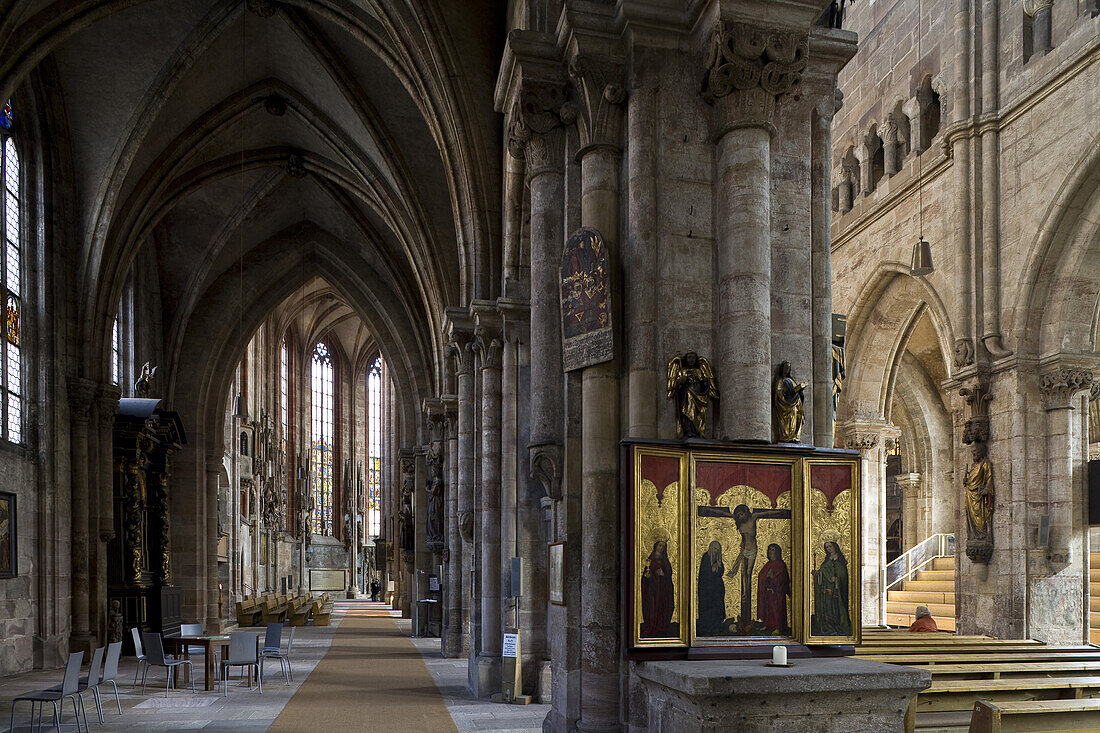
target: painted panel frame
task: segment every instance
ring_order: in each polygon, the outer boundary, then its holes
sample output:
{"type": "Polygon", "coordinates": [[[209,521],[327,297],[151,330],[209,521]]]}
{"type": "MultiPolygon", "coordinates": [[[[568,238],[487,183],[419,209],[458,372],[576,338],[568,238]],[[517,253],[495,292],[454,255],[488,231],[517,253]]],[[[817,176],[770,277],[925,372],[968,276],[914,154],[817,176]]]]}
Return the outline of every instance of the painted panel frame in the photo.
{"type": "MultiPolygon", "coordinates": [[[[799,553],[791,552],[801,534],[801,460],[796,456],[694,451],[689,454],[689,471],[691,492],[691,559],[693,614],[690,642],[691,647],[722,646],[758,646],[762,643],[799,638],[801,629],[802,584],[796,580],[802,575],[799,553]],[[784,605],[789,627],[767,633],[766,623],[759,618],[761,592],[760,577],[773,558],[768,557],[772,544],[780,547],[779,562],[786,565],[786,595],[781,585],[775,598],[784,605]],[[706,564],[716,541],[723,576],[723,611],[721,619],[703,609],[709,604],[713,605],[714,587],[704,588],[705,599],[700,596],[699,586],[705,575],[706,564]],[[743,633],[712,634],[715,623],[730,632],[736,627],[743,633]],[[747,589],[741,579],[746,562],[751,569],[747,589]],[[736,518],[737,509],[749,508],[745,522],[736,518]],[[749,598],[749,611],[741,613],[746,591],[749,598]],[[713,519],[729,520],[725,528],[713,519]],[[713,476],[724,472],[724,480],[713,476]],[[771,516],[781,511],[787,516],[771,516]],[[719,480],[716,486],[706,486],[719,480]]],[[[713,580],[705,585],[716,586],[713,580]]]]}
{"type": "Polygon", "coordinates": [[[688,484],[686,472],[687,452],[680,450],[641,446],[632,448],[631,513],[629,552],[630,583],[629,587],[631,640],[635,648],[684,647],[688,645],[690,620],[689,583],[686,575],[690,529],[685,510],[688,484]]]}
{"type": "Polygon", "coordinates": [[[858,458],[806,458],[803,476],[803,499],[807,520],[802,554],[809,565],[801,575],[806,602],[803,606],[803,641],[807,644],[859,644],[861,639],[862,616],[861,607],[862,590],[861,585],[860,462],[858,458]]]}

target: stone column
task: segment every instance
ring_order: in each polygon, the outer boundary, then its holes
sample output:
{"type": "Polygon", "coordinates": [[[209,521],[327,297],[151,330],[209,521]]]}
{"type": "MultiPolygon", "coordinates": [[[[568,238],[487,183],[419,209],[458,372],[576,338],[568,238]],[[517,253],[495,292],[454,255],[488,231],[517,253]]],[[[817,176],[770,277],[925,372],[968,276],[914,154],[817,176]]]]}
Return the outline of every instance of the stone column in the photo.
{"type": "Polygon", "coordinates": [[[1052,12],[1053,0],[1026,0],[1024,4],[1024,12],[1032,18],[1032,35],[1031,40],[1032,56],[1044,55],[1052,49],[1052,12]]]}
{"type": "Polygon", "coordinates": [[[451,354],[455,361],[456,383],[456,509],[459,543],[451,549],[458,556],[451,559],[460,578],[459,586],[461,630],[461,648],[464,654],[472,653],[470,640],[471,636],[470,604],[473,597],[470,582],[473,558],[474,446],[474,410],[473,353],[468,347],[472,327],[465,309],[448,308],[446,329],[451,354]]]}
{"type": "Polygon", "coordinates": [[[838,207],[841,213],[847,213],[853,208],[856,182],[856,174],[852,167],[846,163],[842,163],[842,177],[839,185],[838,198],[838,207]]]}
{"type": "Polygon", "coordinates": [[[863,624],[872,626],[883,625],[885,618],[885,560],[886,556],[885,443],[883,436],[890,428],[884,421],[851,423],[844,426],[845,448],[860,450],[861,456],[861,472],[862,560],[861,564],[863,624]]]}
{"type": "Polygon", "coordinates": [[[1042,375],[1040,382],[1046,416],[1046,505],[1040,510],[1049,516],[1049,538],[1046,546],[1038,546],[1029,565],[1027,621],[1027,636],[1053,644],[1080,644],[1089,642],[1088,585],[1085,579],[1089,578],[1087,456],[1087,412],[1085,400],[1094,384],[1092,371],[1071,367],[1055,369],[1042,375]]]}
{"type": "Polygon", "coordinates": [[[96,437],[97,455],[89,461],[95,468],[96,503],[97,513],[90,530],[95,532],[96,552],[89,559],[95,563],[93,575],[96,580],[96,589],[94,595],[96,624],[95,633],[98,638],[104,638],[107,612],[107,545],[114,537],[113,503],[114,473],[113,446],[113,425],[119,402],[121,391],[116,384],[100,384],[96,400],[96,437]]]}
{"type": "MultiPolygon", "coordinates": [[[[634,50],[632,89],[627,105],[628,146],[626,162],[628,200],[623,249],[623,316],[624,350],[628,382],[625,431],[628,436],[649,438],[658,437],[658,402],[663,396],[659,363],[673,355],[658,353],[658,226],[657,222],[659,138],[658,107],[659,66],[666,49],[638,49],[634,50]]],[[[710,421],[713,436],[713,414],[710,421]]]]}
{"type": "Polygon", "coordinates": [[[895,175],[898,171],[898,148],[899,144],[897,123],[893,119],[889,119],[882,125],[882,135],[884,159],[884,173],[887,177],[895,175]]]}
{"type": "MultiPolygon", "coordinates": [[[[954,248],[955,276],[954,286],[957,320],[954,365],[958,370],[975,363],[974,327],[975,307],[974,301],[972,242],[972,218],[971,141],[968,133],[955,134],[945,134],[944,141],[951,145],[953,186],[955,194],[954,248]]],[[[954,15],[954,82],[952,91],[955,101],[953,123],[967,122],[971,115],[971,14],[970,0],[957,0],[954,15]]],[[[920,152],[925,149],[924,140],[927,130],[922,133],[920,152]]]]}
{"type": "Polygon", "coordinates": [[[771,311],[772,307],[771,218],[771,138],[775,131],[773,117],[777,96],[789,91],[799,80],[806,64],[807,38],[740,23],[719,22],[709,36],[704,98],[715,106],[716,172],[716,220],[718,297],[717,374],[721,384],[736,385],[737,398],[722,403],[720,438],[765,441],[771,440],[771,311]],[[740,78],[740,69],[767,63],[774,73],[760,76],[752,86],[740,78]]]}
{"type": "MultiPolygon", "coordinates": [[[[581,499],[584,517],[581,538],[581,705],[578,732],[620,730],[620,673],[619,530],[620,365],[617,359],[583,369],[581,376],[581,418],[583,441],[581,460],[581,499]]],[[[611,272],[611,289],[616,321],[621,318],[619,271],[620,158],[619,129],[625,92],[621,83],[623,68],[607,57],[574,57],[570,70],[581,104],[575,108],[582,146],[578,154],[580,169],[581,225],[597,230],[604,238],[611,272]]],[[[622,341],[622,327],[618,324],[616,341],[622,341]]]]}
{"type": "Polygon", "coordinates": [[[219,488],[219,477],[224,453],[215,448],[206,455],[205,466],[206,537],[207,545],[207,557],[206,578],[207,596],[205,629],[211,633],[221,633],[223,621],[218,611],[219,598],[217,548],[219,538],[217,500],[219,488]]]}
{"type": "Polygon", "coordinates": [[[917,544],[927,538],[930,534],[927,524],[926,508],[923,504],[924,490],[921,474],[917,473],[898,474],[896,481],[902,496],[902,525],[903,529],[902,550],[907,552],[917,544]]]}
{"type": "Polygon", "coordinates": [[[447,620],[442,643],[442,652],[445,657],[455,658],[462,656],[462,540],[459,528],[458,513],[458,402],[457,395],[447,395],[442,398],[444,403],[446,426],[446,503],[447,509],[446,526],[447,548],[445,555],[446,573],[447,620]]]}
{"type": "Polygon", "coordinates": [[[481,399],[481,463],[480,530],[481,558],[479,575],[480,587],[480,645],[476,659],[475,694],[479,697],[486,697],[500,691],[502,620],[500,530],[501,488],[501,357],[502,346],[499,315],[493,310],[475,303],[473,307],[475,318],[475,335],[474,346],[480,355],[481,399]]]}
{"type": "Polygon", "coordinates": [[[834,437],[832,326],[830,211],[828,185],[831,178],[831,121],[838,107],[838,101],[831,89],[829,94],[811,113],[811,213],[812,349],[813,412],[812,429],[812,443],[820,447],[834,447],[834,437]]]}
{"type": "Polygon", "coordinates": [[[72,631],[69,648],[74,651],[84,650],[89,651],[92,640],[90,625],[89,538],[89,472],[88,435],[90,415],[97,385],[89,379],[73,378],[68,382],[68,391],[71,421],[72,469],[71,517],[72,631]]]}

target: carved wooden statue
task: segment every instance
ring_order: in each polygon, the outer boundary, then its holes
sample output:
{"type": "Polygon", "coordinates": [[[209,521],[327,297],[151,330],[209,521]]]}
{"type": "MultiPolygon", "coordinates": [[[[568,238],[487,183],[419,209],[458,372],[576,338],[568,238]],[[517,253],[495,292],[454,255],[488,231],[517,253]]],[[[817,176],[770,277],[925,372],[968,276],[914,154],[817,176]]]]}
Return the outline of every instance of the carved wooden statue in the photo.
{"type": "Polygon", "coordinates": [[[800,442],[800,435],[804,421],[804,391],[807,385],[795,381],[791,374],[791,364],[785,360],[779,367],[773,388],[773,409],[777,442],[787,442],[796,443],[800,442]]]}
{"type": "Polygon", "coordinates": [[[428,457],[427,461],[429,476],[426,488],[427,499],[426,538],[429,549],[436,551],[441,551],[445,543],[444,530],[444,511],[443,507],[444,493],[444,485],[442,477],[442,471],[443,457],[441,453],[433,451],[428,457]]]}
{"type": "Polygon", "coordinates": [[[991,551],[993,542],[992,519],[995,498],[992,466],[985,443],[977,440],[972,445],[973,464],[969,467],[964,482],[968,537],[968,548],[972,545],[987,545],[991,551]]]}
{"type": "Polygon", "coordinates": [[[667,365],[667,398],[675,400],[677,420],[677,436],[687,438],[704,437],[706,430],[706,413],[710,402],[720,399],[713,370],[709,361],[692,350],[682,355],[678,352],[667,365]]]}

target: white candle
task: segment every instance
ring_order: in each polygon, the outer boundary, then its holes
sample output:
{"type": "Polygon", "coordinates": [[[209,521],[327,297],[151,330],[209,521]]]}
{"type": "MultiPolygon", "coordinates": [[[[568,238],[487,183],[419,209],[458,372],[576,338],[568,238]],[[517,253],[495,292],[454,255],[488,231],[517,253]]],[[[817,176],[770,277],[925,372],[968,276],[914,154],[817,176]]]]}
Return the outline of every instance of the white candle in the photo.
{"type": "Polygon", "coordinates": [[[772,665],[787,665],[787,650],[785,646],[774,646],[773,649],[772,665]]]}

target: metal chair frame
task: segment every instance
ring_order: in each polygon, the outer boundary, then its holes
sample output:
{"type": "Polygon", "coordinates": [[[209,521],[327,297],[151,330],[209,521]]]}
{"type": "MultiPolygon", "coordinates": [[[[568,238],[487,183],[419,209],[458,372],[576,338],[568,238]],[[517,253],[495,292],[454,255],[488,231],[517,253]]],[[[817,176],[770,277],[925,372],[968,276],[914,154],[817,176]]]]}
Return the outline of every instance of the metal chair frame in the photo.
{"type": "MultiPolygon", "coordinates": [[[[288,687],[292,681],[288,656],[281,651],[282,623],[270,623],[267,627],[264,645],[260,652],[260,670],[259,675],[262,680],[265,659],[270,658],[278,660],[288,687]]],[[[294,627],[291,627],[291,645],[294,627]]]]}
{"type": "MultiPolygon", "coordinates": [[[[122,710],[117,685],[115,681],[118,675],[118,666],[121,653],[122,642],[120,641],[109,643],[105,658],[103,674],[100,678],[99,685],[107,683],[111,683],[115,694],[119,715],[122,715],[122,710]]],[[[97,684],[96,691],[97,695],[102,695],[97,684]]],[[[102,707],[100,704],[100,710],[101,714],[100,721],[102,724],[102,707]]]]}
{"type": "MultiPolygon", "coordinates": [[[[229,650],[226,658],[220,661],[221,677],[223,684],[223,696],[228,696],[228,668],[233,666],[246,667],[257,667],[256,677],[260,694],[262,694],[262,677],[260,673],[260,664],[261,658],[257,648],[258,632],[232,632],[230,636],[229,650]]],[[[249,692],[253,689],[250,683],[249,692]]]]}
{"type": "Polygon", "coordinates": [[[163,641],[159,633],[149,632],[142,632],[146,653],[146,668],[142,678],[142,690],[144,694],[148,670],[152,666],[162,666],[166,668],[166,688],[165,697],[169,696],[169,690],[175,686],[174,673],[175,669],[183,665],[187,665],[190,671],[189,675],[193,694],[195,692],[193,666],[189,660],[172,659],[164,654],[163,641]]]}
{"type": "MultiPolygon", "coordinates": [[[[77,691],[79,684],[79,675],[84,653],[79,652],[70,653],[60,689],[36,691],[14,698],[11,705],[10,729],[14,731],[14,720],[16,703],[26,701],[31,703],[31,725],[33,730],[35,726],[35,710],[38,706],[39,720],[37,727],[41,729],[41,718],[44,711],[44,704],[49,701],[53,706],[55,727],[60,731],[65,699],[72,699],[78,733],[80,729],[82,699],[77,691]]],[[[85,715],[84,730],[89,731],[87,720],[85,715]]]]}
{"type": "Polygon", "coordinates": [[[141,630],[137,627],[132,627],[131,632],[134,645],[137,664],[135,670],[134,681],[132,687],[136,687],[138,681],[138,677],[143,663],[148,664],[146,656],[143,650],[141,639],[141,630]]]}

